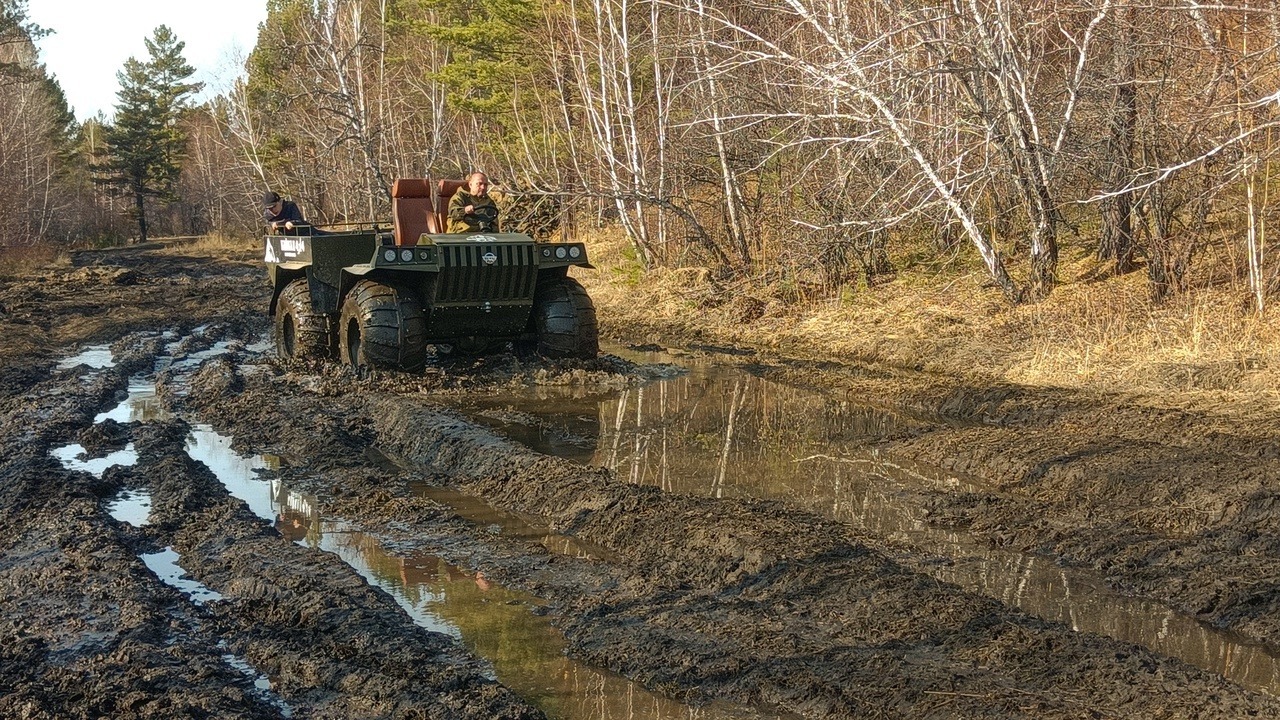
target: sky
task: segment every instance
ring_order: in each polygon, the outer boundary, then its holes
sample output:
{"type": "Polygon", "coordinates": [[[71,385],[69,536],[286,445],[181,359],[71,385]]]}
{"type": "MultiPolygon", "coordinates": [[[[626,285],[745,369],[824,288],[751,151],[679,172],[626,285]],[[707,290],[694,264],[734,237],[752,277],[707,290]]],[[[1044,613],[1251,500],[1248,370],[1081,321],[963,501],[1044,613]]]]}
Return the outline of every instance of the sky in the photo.
{"type": "Polygon", "coordinates": [[[78,119],[85,120],[101,111],[109,118],[113,115],[119,87],[116,74],[130,56],[144,62],[149,57],[144,42],[158,25],[168,25],[185,45],[184,56],[196,70],[193,80],[206,83],[206,89],[197,100],[226,88],[241,71],[241,61],[255,45],[258,24],[266,19],[266,0],[28,0],[28,19],[54,33],[38,41],[41,60],[58,79],[78,119]]]}

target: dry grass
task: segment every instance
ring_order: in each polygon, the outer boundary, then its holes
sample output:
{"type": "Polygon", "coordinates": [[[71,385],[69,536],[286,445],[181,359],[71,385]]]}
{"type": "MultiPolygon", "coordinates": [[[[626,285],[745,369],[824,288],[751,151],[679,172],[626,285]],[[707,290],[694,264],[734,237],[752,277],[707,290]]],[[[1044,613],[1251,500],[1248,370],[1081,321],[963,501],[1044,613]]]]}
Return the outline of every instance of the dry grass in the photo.
{"type": "Polygon", "coordinates": [[[12,246],[0,245],[0,276],[15,277],[37,270],[61,267],[66,267],[69,263],[69,256],[59,247],[47,244],[36,244],[32,245],[12,246]]]}
{"type": "MultiPolygon", "coordinates": [[[[980,271],[961,262],[942,268],[906,267],[893,280],[870,290],[863,287],[824,292],[819,299],[795,302],[804,293],[782,283],[742,282],[721,285],[697,268],[653,270],[641,280],[620,233],[610,230],[587,238],[595,271],[575,272],[589,287],[606,329],[633,337],[636,331],[708,342],[747,344],[811,357],[859,359],[984,381],[1004,381],[1033,386],[1077,388],[1144,395],[1176,404],[1194,396],[1201,400],[1280,399],[1280,331],[1275,329],[1276,309],[1259,318],[1250,308],[1243,287],[1225,281],[1158,304],[1152,302],[1144,273],[1092,281],[1101,269],[1087,253],[1064,259],[1060,267],[1061,284],[1047,300],[1034,305],[1011,307],[980,271]]],[[[1205,275],[1227,275],[1209,259],[1198,271],[1205,275]]]]}
{"type": "Polygon", "coordinates": [[[195,239],[184,240],[167,243],[163,252],[175,254],[190,254],[220,256],[243,253],[248,250],[256,249],[262,242],[261,237],[255,236],[249,237],[216,233],[212,233],[195,239]]]}

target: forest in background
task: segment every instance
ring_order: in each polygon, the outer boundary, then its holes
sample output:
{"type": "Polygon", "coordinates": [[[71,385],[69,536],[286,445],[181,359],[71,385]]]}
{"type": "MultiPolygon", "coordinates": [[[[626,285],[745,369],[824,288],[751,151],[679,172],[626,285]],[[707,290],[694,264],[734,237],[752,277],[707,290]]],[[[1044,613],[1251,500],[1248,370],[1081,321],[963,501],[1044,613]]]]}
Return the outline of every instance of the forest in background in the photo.
{"type": "Polygon", "coordinates": [[[835,297],[850,283],[880,284],[906,263],[972,262],[1012,304],[1044,298],[1058,281],[1060,247],[1085,246],[1117,274],[1143,272],[1156,299],[1193,289],[1198,260],[1219,257],[1259,314],[1277,289],[1277,266],[1265,240],[1276,215],[1270,196],[1280,104],[1280,10],[1274,0],[1212,5],[1189,1],[821,0],[272,0],[241,80],[207,102],[191,103],[178,37],[152,37],[152,58],[121,69],[122,95],[115,118],[76,122],[57,83],[38,63],[21,0],[0,1],[0,244],[119,242],[137,236],[142,213],[156,234],[258,234],[261,191],[271,188],[298,201],[313,222],[338,223],[389,217],[389,188],[395,177],[458,177],[472,169],[486,170],[504,193],[508,219],[535,235],[577,234],[605,225],[621,227],[639,269],[703,266],[719,279],[807,283],[835,297]],[[128,141],[129,107],[154,110],[143,144],[128,141]],[[150,142],[148,158],[124,158],[150,142]]]}

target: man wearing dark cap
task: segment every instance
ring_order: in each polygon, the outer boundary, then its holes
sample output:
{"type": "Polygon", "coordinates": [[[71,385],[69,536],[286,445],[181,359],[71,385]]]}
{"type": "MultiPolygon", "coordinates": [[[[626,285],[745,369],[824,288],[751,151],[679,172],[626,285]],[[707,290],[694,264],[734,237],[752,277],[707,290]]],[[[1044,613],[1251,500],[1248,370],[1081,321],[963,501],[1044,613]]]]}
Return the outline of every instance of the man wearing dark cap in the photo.
{"type": "Polygon", "coordinates": [[[268,191],[263,195],[264,218],[273,234],[297,235],[312,233],[310,229],[297,205],[291,201],[284,201],[275,191],[268,191]]]}

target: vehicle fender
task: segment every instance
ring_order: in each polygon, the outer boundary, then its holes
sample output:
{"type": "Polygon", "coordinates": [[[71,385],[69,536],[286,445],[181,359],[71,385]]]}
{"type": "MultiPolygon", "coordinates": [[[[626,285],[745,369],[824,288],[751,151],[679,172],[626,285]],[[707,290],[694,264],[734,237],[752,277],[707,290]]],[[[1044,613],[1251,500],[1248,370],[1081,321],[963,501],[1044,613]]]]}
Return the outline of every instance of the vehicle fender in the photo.
{"type": "Polygon", "coordinates": [[[344,267],[340,275],[340,280],[336,305],[340,309],[345,298],[354,285],[373,270],[373,266],[366,264],[344,267]]]}
{"type": "Polygon", "coordinates": [[[274,317],[278,303],[278,299],[284,287],[296,279],[306,277],[305,269],[289,268],[283,265],[273,266],[269,269],[273,286],[273,290],[268,313],[269,317],[274,317]]]}

